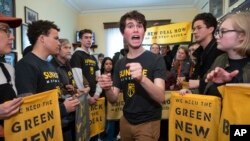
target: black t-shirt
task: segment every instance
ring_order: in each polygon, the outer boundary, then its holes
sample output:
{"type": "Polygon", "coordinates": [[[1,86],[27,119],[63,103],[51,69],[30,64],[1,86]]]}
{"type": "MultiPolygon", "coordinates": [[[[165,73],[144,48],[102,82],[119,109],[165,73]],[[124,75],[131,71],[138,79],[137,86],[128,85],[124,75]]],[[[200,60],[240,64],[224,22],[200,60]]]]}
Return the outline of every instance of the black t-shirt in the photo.
{"type": "Polygon", "coordinates": [[[65,107],[63,103],[63,99],[61,102],[61,96],[60,83],[59,76],[54,66],[49,62],[41,59],[31,52],[32,53],[29,53],[25,56],[16,64],[15,69],[16,77],[15,81],[18,94],[28,93],[32,93],[33,94],[42,92],[54,89],[58,89],[59,95],[59,105],[61,118],[68,116],[68,114],[65,107]]]}
{"type": "Polygon", "coordinates": [[[72,68],[80,68],[82,71],[83,76],[85,76],[89,83],[90,88],[90,92],[89,92],[91,96],[93,96],[95,92],[96,88],[96,76],[95,72],[99,69],[97,61],[94,56],[91,55],[86,53],[86,52],[79,50],[80,51],[75,51],[71,58],[70,63],[72,68]]]}
{"type": "Polygon", "coordinates": [[[213,38],[205,48],[204,50],[201,46],[195,50],[194,55],[197,59],[197,62],[195,68],[195,72],[192,74],[198,76],[199,78],[203,78],[203,77],[207,72],[210,68],[217,57],[223,53],[225,53],[224,52],[218,49],[217,50],[217,46],[216,39],[213,38]]]}
{"type": "Polygon", "coordinates": [[[136,81],[131,79],[131,76],[129,71],[126,67],[127,62],[128,63],[137,62],[141,64],[143,71],[144,75],[146,76],[153,82],[155,78],[161,78],[165,80],[166,80],[166,69],[164,60],[161,55],[156,55],[146,50],[143,54],[138,57],[134,59],[129,59],[125,57],[119,60],[116,64],[114,71],[114,75],[113,80],[114,86],[122,90],[125,103],[123,110],[124,117],[131,123],[134,124],[138,124],[149,121],[157,120],[161,119],[161,116],[162,108],[160,104],[152,99],[146,90],[136,81]]]}
{"type": "Polygon", "coordinates": [[[16,80],[16,86],[18,93],[18,94],[27,93],[38,93],[54,89],[56,88],[60,90],[59,85],[60,82],[58,74],[55,69],[53,65],[50,63],[37,57],[37,56],[32,53],[29,53],[17,63],[15,69],[16,77],[15,82],[16,80]]]}
{"type": "Polygon", "coordinates": [[[225,53],[224,52],[218,49],[217,50],[217,45],[216,40],[214,37],[205,48],[203,51],[203,47],[201,47],[201,46],[195,50],[194,54],[197,58],[197,62],[194,69],[193,76],[190,78],[192,79],[196,77],[197,79],[197,76],[200,80],[199,87],[199,93],[203,93],[206,85],[205,80],[203,78],[204,76],[210,68],[217,57],[223,53],[225,53]]]}
{"type": "MultiPolygon", "coordinates": [[[[244,59],[239,59],[235,60],[231,59],[228,59],[229,62],[229,66],[224,69],[229,72],[233,72],[235,70],[239,70],[239,73],[229,82],[226,83],[241,83],[245,82],[243,80],[243,69],[245,65],[249,62],[250,62],[250,58],[242,58],[244,59]]],[[[209,87],[206,93],[207,94],[216,96],[221,97],[221,95],[218,90],[217,87],[225,84],[217,84],[213,83],[212,86],[209,87]]]]}
{"type": "Polygon", "coordinates": [[[71,85],[75,87],[76,87],[76,84],[74,79],[73,76],[72,70],[70,65],[69,62],[64,63],[66,64],[62,64],[55,58],[54,58],[50,61],[51,63],[54,67],[55,67],[57,72],[59,76],[60,81],[60,85],[63,96],[64,95],[70,94],[67,90],[65,86],[70,84],[71,85]]]}

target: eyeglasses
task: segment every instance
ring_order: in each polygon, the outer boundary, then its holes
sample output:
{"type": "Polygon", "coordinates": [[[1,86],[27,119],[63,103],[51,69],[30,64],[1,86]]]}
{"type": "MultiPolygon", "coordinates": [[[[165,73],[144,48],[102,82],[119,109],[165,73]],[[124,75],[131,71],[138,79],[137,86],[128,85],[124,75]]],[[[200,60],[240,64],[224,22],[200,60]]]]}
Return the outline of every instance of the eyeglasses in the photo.
{"type": "Polygon", "coordinates": [[[221,38],[224,36],[222,35],[230,32],[241,32],[243,31],[233,30],[227,30],[217,29],[214,34],[214,36],[220,35],[218,36],[221,38]]]}
{"type": "Polygon", "coordinates": [[[12,33],[12,31],[8,28],[0,28],[0,31],[4,31],[7,35],[9,38],[12,33]]]}

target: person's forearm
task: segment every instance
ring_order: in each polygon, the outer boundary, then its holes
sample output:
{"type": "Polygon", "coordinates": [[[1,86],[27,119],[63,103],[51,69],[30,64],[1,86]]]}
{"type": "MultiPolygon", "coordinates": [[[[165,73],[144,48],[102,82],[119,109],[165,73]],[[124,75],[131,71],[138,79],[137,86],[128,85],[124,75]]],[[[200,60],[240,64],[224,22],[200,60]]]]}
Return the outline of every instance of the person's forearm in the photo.
{"type": "Polygon", "coordinates": [[[95,95],[100,95],[102,91],[102,89],[98,83],[96,85],[95,95]]]}
{"type": "Polygon", "coordinates": [[[157,102],[161,104],[163,103],[165,98],[164,94],[165,90],[164,92],[165,89],[164,86],[165,88],[165,82],[163,79],[162,81],[158,80],[159,85],[158,86],[155,84],[149,79],[145,76],[143,76],[141,81],[140,83],[145,90],[149,93],[150,97],[156,101],[157,102]]]}
{"type": "Polygon", "coordinates": [[[109,88],[111,89],[105,90],[105,94],[107,98],[107,99],[110,103],[114,103],[117,102],[118,98],[118,93],[114,93],[114,88],[113,87],[109,88]]]}

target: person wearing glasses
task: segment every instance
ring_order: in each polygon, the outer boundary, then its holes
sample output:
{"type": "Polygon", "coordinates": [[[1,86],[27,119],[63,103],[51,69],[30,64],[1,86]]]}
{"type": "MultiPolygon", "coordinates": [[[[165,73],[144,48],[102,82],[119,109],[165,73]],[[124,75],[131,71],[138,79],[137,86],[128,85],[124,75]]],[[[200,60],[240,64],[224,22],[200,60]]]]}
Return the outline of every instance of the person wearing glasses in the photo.
{"type": "Polygon", "coordinates": [[[16,98],[16,90],[15,83],[14,78],[15,80],[14,73],[14,68],[10,65],[6,63],[4,58],[5,54],[7,54],[11,52],[12,45],[15,38],[12,34],[10,30],[10,28],[15,28],[21,25],[22,21],[22,19],[18,18],[3,16],[5,15],[0,14],[0,94],[0,141],[4,141],[4,130],[3,126],[4,120],[15,114],[19,112],[19,108],[22,103],[22,98],[16,98]]]}
{"type": "MultiPolygon", "coordinates": [[[[197,59],[196,65],[195,65],[193,74],[189,80],[189,84],[188,85],[189,89],[193,89],[192,93],[203,93],[206,84],[204,79],[203,78],[213,63],[217,56],[218,56],[223,53],[223,52],[217,49],[217,44],[215,39],[213,35],[216,29],[217,25],[217,21],[215,17],[210,13],[201,13],[197,15],[196,15],[192,22],[193,30],[193,35],[195,39],[195,41],[201,46],[197,48],[193,54],[197,59]]],[[[191,92],[186,89],[182,91],[186,92],[191,92]]]]}
{"type": "Polygon", "coordinates": [[[215,33],[215,37],[217,41],[217,48],[226,52],[225,54],[219,56],[215,61],[211,68],[211,71],[207,75],[206,80],[208,83],[205,90],[205,93],[212,94],[217,96],[221,96],[217,90],[217,86],[222,85],[226,83],[249,83],[250,81],[250,29],[250,12],[242,12],[236,13],[228,15],[223,19],[221,25],[215,33]]]}

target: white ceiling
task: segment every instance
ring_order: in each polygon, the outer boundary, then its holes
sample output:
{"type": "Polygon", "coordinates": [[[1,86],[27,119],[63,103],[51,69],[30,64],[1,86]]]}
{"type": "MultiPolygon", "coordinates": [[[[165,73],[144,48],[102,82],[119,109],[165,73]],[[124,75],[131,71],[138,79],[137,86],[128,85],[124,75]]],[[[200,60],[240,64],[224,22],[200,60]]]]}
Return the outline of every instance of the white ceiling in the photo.
{"type": "Polygon", "coordinates": [[[119,10],[138,9],[136,10],[145,9],[150,9],[167,8],[171,8],[190,7],[195,7],[197,4],[199,0],[64,0],[64,1],[79,12],[82,13],[100,12],[105,11],[114,11],[119,9],[119,10]]]}

